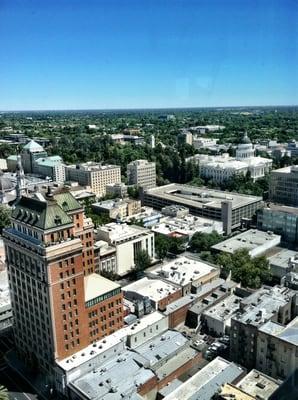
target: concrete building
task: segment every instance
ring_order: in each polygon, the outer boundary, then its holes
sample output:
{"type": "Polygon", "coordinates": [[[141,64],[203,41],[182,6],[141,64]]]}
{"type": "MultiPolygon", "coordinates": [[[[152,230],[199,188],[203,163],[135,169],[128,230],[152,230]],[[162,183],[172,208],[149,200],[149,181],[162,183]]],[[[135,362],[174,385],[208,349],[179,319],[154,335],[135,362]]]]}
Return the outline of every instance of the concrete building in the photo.
{"type": "Polygon", "coordinates": [[[127,165],[127,177],[129,185],[136,185],[141,187],[145,189],[150,189],[156,187],[156,166],[154,162],[150,162],[146,160],[135,160],[127,165]]]}
{"type": "Polygon", "coordinates": [[[98,241],[94,243],[94,258],[95,272],[99,274],[103,273],[107,273],[113,275],[117,275],[117,269],[116,248],[110,245],[104,241],[98,241]]]}
{"type": "Polygon", "coordinates": [[[285,326],[277,322],[271,321],[266,322],[263,326],[261,326],[258,333],[257,346],[257,356],[256,365],[259,370],[275,378],[283,380],[296,372],[298,368],[298,316],[285,326]]]}
{"type": "Polygon", "coordinates": [[[145,250],[151,259],[154,259],[155,252],[154,233],[148,229],[141,227],[132,225],[112,223],[107,224],[98,228],[97,238],[106,242],[116,248],[116,264],[117,268],[116,275],[122,276],[128,273],[135,268],[135,261],[138,251],[145,250]]]}
{"type": "Polygon", "coordinates": [[[0,334],[1,334],[6,330],[12,326],[13,321],[13,317],[11,303],[9,288],[9,284],[8,279],[7,270],[5,269],[2,270],[0,264],[0,334]]]}
{"type": "Polygon", "coordinates": [[[191,145],[193,144],[193,137],[192,133],[186,130],[182,130],[177,136],[177,144],[180,145],[186,144],[191,145]]]}
{"type": "Polygon", "coordinates": [[[245,375],[244,369],[220,357],[217,357],[207,365],[204,367],[183,383],[171,393],[164,398],[164,400],[175,400],[179,399],[188,400],[196,399],[205,400],[210,400],[217,392],[219,387],[225,383],[235,383],[245,375]]]}
{"type": "Polygon", "coordinates": [[[282,205],[297,207],[298,205],[298,165],[294,166],[290,166],[278,169],[271,172],[270,176],[269,193],[269,197],[272,202],[277,203],[284,204],[282,205]]]}
{"type": "Polygon", "coordinates": [[[145,277],[141,279],[134,282],[123,287],[122,288],[125,298],[131,301],[143,301],[145,297],[150,299],[152,306],[155,310],[164,311],[167,307],[167,305],[178,299],[182,296],[182,290],[179,286],[165,282],[161,280],[157,279],[149,279],[145,277]]]}
{"type": "Polygon", "coordinates": [[[66,166],[66,176],[67,180],[78,182],[81,186],[89,186],[94,193],[99,197],[105,196],[106,192],[106,187],[108,184],[119,183],[121,182],[121,170],[119,166],[113,165],[102,165],[97,163],[91,162],[86,163],[77,165],[70,165],[66,166]]]}
{"type": "Polygon", "coordinates": [[[194,148],[199,150],[202,149],[207,149],[216,145],[218,141],[218,139],[195,136],[193,138],[192,144],[194,147],[194,148]]]}
{"type": "Polygon", "coordinates": [[[246,393],[250,395],[255,399],[270,400],[272,395],[279,387],[282,382],[271,377],[267,375],[256,369],[253,369],[239,381],[236,386],[240,389],[246,393]]]}
{"type": "Polygon", "coordinates": [[[170,205],[162,208],[161,211],[163,215],[171,217],[180,218],[180,219],[188,215],[189,215],[189,209],[183,206],[175,205],[170,205]]]}
{"type": "Polygon", "coordinates": [[[127,217],[132,216],[141,212],[141,201],[132,199],[123,199],[119,200],[107,200],[95,203],[92,204],[92,208],[95,213],[100,214],[107,214],[110,219],[117,220],[123,220],[127,217]]]}
{"type": "Polygon", "coordinates": [[[178,286],[182,288],[183,296],[197,291],[197,285],[202,285],[211,282],[219,277],[220,270],[214,265],[209,264],[200,260],[184,256],[181,256],[170,262],[163,263],[156,267],[151,268],[146,271],[147,275],[155,278],[159,278],[165,281],[178,286]]]}
{"type": "Polygon", "coordinates": [[[242,218],[251,218],[258,209],[262,207],[262,197],[250,196],[190,186],[172,183],[171,184],[147,190],[144,193],[144,204],[157,209],[161,209],[166,206],[175,205],[187,207],[190,213],[196,216],[200,216],[222,221],[225,232],[240,226],[242,218]]]}
{"type": "Polygon", "coordinates": [[[284,279],[288,273],[293,272],[298,272],[298,252],[296,251],[285,249],[280,249],[280,251],[268,258],[269,263],[270,267],[270,271],[274,280],[276,280],[281,285],[284,279]]]}
{"type": "Polygon", "coordinates": [[[271,231],[277,234],[281,235],[281,240],[285,242],[294,243],[298,243],[298,211],[297,207],[291,207],[283,206],[275,204],[269,204],[263,209],[258,211],[257,216],[257,228],[266,231],[271,231]]]}
{"type": "Polygon", "coordinates": [[[53,369],[56,360],[60,360],[81,350],[94,341],[122,327],[122,294],[120,286],[94,273],[93,242],[93,225],[84,216],[83,209],[70,193],[64,192],[53,193],[48,190],[47,194],[36,193],[34,197],[21,197],[12,212],[12,226],[3,232],[14,322],[13,328],[17,353],[22,361],[37,368],[47,376],[49,381],[54,380],[55,373],[53,369]]]}
{"type": "Polygon", "coordinates": [[[49,177],[55,182],[60,183],[64,183],[66,178],[65,169],[65,165],[64,165],[61,157],[59,156],[50,156],[52,157],[40,158],[36,159],[33,166],[33,173],[45,177],[49,177]]]}
{"type": "Polygon", "coordinates": [[[114,183],[106,185],[106,194],[111,196],[119,198],[123,198],[127,196],[127,187],[124,183],[120,182],[118,183],[114,183]]]}
{"type": "Polygon", "coordinates": [[[153,226],[152,229],[155,233],[160,234],[171,237],[186,237],[189,241],[196,232],[206,233],[211,233],[215,231],[220,234],[223,234],[223,225],[221,221],[216,221],[211,219],[190,215],[188,215],[181,218],[177,217],[170,217],[162,218],[159,223],[153,226]]]}
{"type": "Polygon", "coordinates": [[[223,300],[212,306],[203,312],[201,319],[203,323],[204,327],[210,334],[218,336],[229,335],[231,327],[231,320],[234,315],[238,312],[241,299],[240,297],[234,294],[232,294],[223,300]]]}
{"type": "Polygon", "coordinates": [[[239,313],[232,317],[231,323],[230,340],[230,353],[232,360],[244,366],[249,369],[255,368],[258,355],[258,332],[265,322],[270,321],[285,325],[292,319],[296,312],[294,306],[296,302],[296,293],[288,288],[276,286],[271,288],[263,287],[241,301],[239,305],[239,313]]]}
{"type": "Polygon", "coordinates": [[[253,229],[251,229],[230,238],[211,247],[213,250],[233,254],[237,250],[241,248],[247,249],[251,257],[259,256],[267,252],[267,251],[280,244],[280,236],[276,235],[271,232],[265,232],[253,229]]]}

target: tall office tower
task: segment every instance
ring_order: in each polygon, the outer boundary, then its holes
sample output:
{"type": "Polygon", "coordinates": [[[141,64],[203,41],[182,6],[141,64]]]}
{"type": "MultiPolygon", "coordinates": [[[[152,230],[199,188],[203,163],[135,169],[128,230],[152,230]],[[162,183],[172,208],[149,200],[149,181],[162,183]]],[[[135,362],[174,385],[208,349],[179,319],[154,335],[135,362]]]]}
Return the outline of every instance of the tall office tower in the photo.
{"type": "Polygon", "coordinates": [[[148,189],[156,187],[156,166],[154,162],[150,162],[146,160],[135,160],[127,165],[127,172],[128,184],[133,185],[137,185],[146,189],[148,189]]]}
{"type": "Polygon", "coordinates": [[[294,165],[275,170],[271,172],[270,176],[269,195],[269,199],[274,202],[279,203],[284,205],[298,207],[298,165],[294,165]]]}
{"type": "Polygon", "coordinates": [[[92,225],[86,222],[81,206],[69,192],[53,194],[49,191],[44,195],[38,192],[32,197],[21,197],[12,212],[11,227],[4,230],[3,235],[4,239],[14,321],[14,332],[16,347],[20,359],[52,376],[54,362],[69,356],[82,349],[94,341],[113,332],[121,327],[123,313],[121,288],[114,283],[94,273],[92,225]]]}

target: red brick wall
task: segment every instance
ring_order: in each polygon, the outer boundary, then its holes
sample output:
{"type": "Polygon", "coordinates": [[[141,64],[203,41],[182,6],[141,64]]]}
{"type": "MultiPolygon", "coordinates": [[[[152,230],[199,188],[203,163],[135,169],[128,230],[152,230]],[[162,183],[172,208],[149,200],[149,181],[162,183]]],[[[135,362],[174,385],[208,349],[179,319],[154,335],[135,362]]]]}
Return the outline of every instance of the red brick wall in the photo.
{"type": "Polygon", "coordinates": [[[163,311],[166,309],[167,305],[173,302],[182,297],[182,289],[177,289],[177,291],[176,291],[158,302],[158,309],[162,311],[163,311]]]}

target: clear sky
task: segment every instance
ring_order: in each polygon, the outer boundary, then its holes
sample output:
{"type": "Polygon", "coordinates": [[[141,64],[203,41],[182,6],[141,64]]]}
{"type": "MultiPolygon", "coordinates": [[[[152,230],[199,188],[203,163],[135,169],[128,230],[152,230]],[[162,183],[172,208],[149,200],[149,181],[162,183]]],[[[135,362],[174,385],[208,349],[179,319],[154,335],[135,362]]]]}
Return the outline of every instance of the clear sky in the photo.
{"type": "Polygon", "coordinates": [[[298,0],[292,0],[21,0],[0,0],[0,110],[136,108],[225,106],[236,105],[298,105],[298,0]]]}

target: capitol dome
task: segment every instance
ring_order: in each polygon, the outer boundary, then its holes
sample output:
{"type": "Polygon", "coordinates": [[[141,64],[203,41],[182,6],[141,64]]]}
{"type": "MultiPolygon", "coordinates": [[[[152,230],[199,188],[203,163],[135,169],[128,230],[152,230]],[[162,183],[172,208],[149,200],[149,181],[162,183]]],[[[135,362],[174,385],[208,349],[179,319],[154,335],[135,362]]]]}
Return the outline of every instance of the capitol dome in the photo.
{"type": "Polygon", "coordinates": [[[247,134],[247,132],[245,132],[244,135],[241,140],[239,144],[251,144],[251,141],[247,134]]]}

